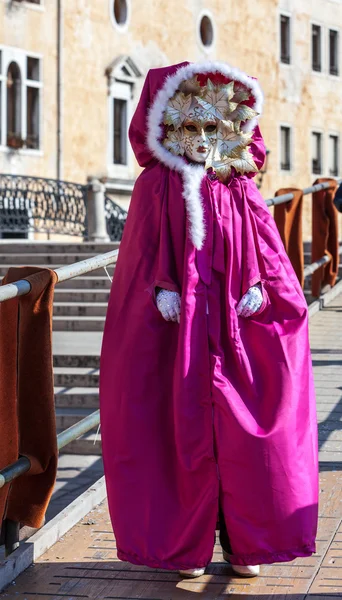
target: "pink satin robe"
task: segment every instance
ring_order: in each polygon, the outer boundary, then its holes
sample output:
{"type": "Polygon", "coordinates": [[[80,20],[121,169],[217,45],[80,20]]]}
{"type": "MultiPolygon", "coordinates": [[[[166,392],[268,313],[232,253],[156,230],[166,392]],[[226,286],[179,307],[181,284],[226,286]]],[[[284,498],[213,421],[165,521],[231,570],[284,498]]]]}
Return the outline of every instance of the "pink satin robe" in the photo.
{"type": "MultiPolygon", "coordinates": [[[[101,357],[100,390],[103,453],[109,506],[120,559],[157,568],[184,569],[205,566],[211,561],[219,503],[223,512],[233,551],[232,563],[243,565],[278,562],[311,555],[315,550],[318,496],[317,424],[308,336],[307,304],[269,211],[251,178],[234,174],[226,185],[206,175],[201,187],[207,232],[203,250],[196,250],[189,237],[180,176],[149,156],[140,133],[143,101],[131,126],[131,143],[144,169],[135,186],[110,297],[101,357]],[[182,298],[180,325],[164,321],[155,304],[155,287],[178,291],[182,298]],[[246,319],[237,316],[236,305],[249,287],[261,281],[265,300],[258,314],[246,319]]],[[[263,164],[264,144],[257,128],[252,148],[257,163],[263,164]]]]}

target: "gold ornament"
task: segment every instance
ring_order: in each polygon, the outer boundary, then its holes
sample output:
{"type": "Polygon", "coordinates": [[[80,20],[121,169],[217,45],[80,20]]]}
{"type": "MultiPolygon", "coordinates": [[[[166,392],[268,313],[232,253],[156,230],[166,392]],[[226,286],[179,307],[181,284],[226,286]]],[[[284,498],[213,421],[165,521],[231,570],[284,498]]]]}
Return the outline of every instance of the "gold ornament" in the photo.
{"type": "Polygon", "coordinates": [[[207,85],[201,95],[202,96],[196,96],[198,103],[209,113],[215,118],[222,120],[226,119],[231,112],[237,108],[237,104],[230,101],[234,95],[234,81],[226,85],[214,86],[212,82],[208,78],[207,85]]]}
{"type": "Polygon", "coordinates": [[[248,101],[250,99],[250,95],[246,88],[246,87],[241,84],[235,82],[234,87],[234,95],[232,99],[232,100],[238,104],[242,102],[248,101]]]}
{"type": "Polygon", "coordinates": [[[163,142],[164,147],[168,149],[172,154],[177,155],[184,155],[185,148],[184,145],[184,140],[183,133],[181,129],[175,130],[169,130],[166,137],[163,142]]]}
{"type": "Polygon", "coordinates": [[[235,168],[235,170],[242,174],[247,173],[254,173],[259,171],[256,165],[252,154],[249,148],[245,148],[240,152],[234,152],[231,158],[231,166],[235,168]]]}
{"type": "Polygon", "coordinates": [[[252,134],[250,133],[243,133],[239,130],[236,130],[235,124],[231,121],[220,121],[218,125],[217,138],[217,142],[218,150],[219,154],[223,157],[229,157],[231,153],[239,148],[244,148],[251,142],[252,134]]]}
{"type": "Polygon", "coordinates": [[[198,81],[197,76],[194,76],[193,78],[186,80],[182,82],[181,83],[178,90],[186,95],[191,94],[195,96],[200,95],[201,95],[202,88],[201,87],[198,81]]]}
{"type": "Polygon", "coordinates": [[[187,118],[193,98],[192,94],[186,95],[181,92],[177,92],[170,100],[165,111],[164,124],[169,125],[173,125],[176,130],[183,122],[187,118]]]}

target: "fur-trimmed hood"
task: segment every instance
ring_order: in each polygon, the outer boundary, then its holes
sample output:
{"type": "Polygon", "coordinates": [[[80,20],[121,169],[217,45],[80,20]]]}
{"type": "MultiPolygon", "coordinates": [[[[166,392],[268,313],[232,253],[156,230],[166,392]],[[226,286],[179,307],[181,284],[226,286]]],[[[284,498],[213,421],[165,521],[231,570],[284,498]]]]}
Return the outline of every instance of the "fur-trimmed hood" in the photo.
{"type": "MultiPolygon", "coordinates": [[[[156,159],[167,167],[180,173],[183,180],[183,196],[185,201],[189,221],[191,238],[196,248],[201,249],[205,236],[205,232],[200,188],[205,172],[204,166],[188,163],[183,157],[172,154],[162,143],[165,135],[164,114],[169,101],[177,91],[182,82],[200,74],[209,76],[214,74],[223,76],[227,82],[233,81],[241,84],[249,90],[251,99],[248,105],[260,115],[262,111],[263,95],[258,82],[241,71],[222,62],[201,62],[197,63],[184,63],[158,69],[152,69],[148,73],[139,103],[131,124],[129,134],[133,150],[140,165],[147,166],[151,160],[156,159]]],[[[242,123],[241,130],[254,132],[257,128],[257,117],[242,123]]]]}

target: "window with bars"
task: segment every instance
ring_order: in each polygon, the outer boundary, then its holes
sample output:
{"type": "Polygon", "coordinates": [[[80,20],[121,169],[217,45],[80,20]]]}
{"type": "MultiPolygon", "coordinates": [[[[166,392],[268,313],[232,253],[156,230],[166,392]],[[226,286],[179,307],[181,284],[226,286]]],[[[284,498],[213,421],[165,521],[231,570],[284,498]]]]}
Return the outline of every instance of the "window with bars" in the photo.
{"type": "Polygon", "coordinates": [[[322,174],[322,133],[318,132],[312,132],[312,174],[322,174]]]}
{"type": "Polygon", "coordinates": [[[321,59],[322,49],[322,37],[321,26],[317,25],[312,25],[312,70],[319,72],[322,70],[322,63],[321,59]]]}
{"type": "Polygon", "coordinates": [[[23,148],[37,150],[40,146],[40,125],[42,85],[41,68],[41,59],[27,54],[18,48],[2,47],[0,51],[0,112],[4,117],[0,120],[2,127],[0,131],[0,145],[15,149],[23,148]]]}
{"type": "Polygon", "coordinates": [[[339,73],[339,62],[338,58],[339,50],[339,32],[336,30],[331,30],[330,28],[329,33],[329,74],[337,76],[339,73]]]}
{"type": "Polygon", "coordinates": [[[290,28],[290,17],[285,15],[281,15],[280,18],[280,58],[281,62],[286,64],[290,64],[291,60],[291,41],[290,37],[291,33],[290,28]]]}
{"type": "Polygon", "coordinates": [[[113,77],[109,90],[109,120],[108,161],[108,172],[110,177],[128,179],[132,177],[134,166],[132,150],[129,144],[128,129],[133,110],[132,105],[132,86],[130,82],[120,81],[113,77]]]}
{"type": "Polygon", "coordinates": [[[329,176],[338,176],[339,172],[339,136],[335,134],[330,134],[329,137],[329,176]]]}
{"type": "Polygon", "coordinates": [[[7,71],[7,79],[6,83],[7,93],[7,116],[6,146],[16,148],[22,147],[23,143],[22,138],[22,129],[21,125],[22,119],[22,77],[19,65],[13,60],[9,65],[7,71]]]}
{"type": "Polygon", "coordinates": [[[291,169],[291,128],[287,126],[281,126],[280,131],[280,164],[281,170],[288,171],[291,169]]]}
{"type": "Polygon", "coordinates": [[[127,100],[117,98],[113,98],[113,163],[119,165],[127,165],[127,126],[128,128],[127,119],[127,100]]]}
{"type": "Polygon", "coordinates": [[[38,58],[27,57],[27,73],[26,92],[27,114],[26,146],[28,148],[35,149],[39,149],[39,131],[40,109],[40,91],[39,84],[37,87],[37,82],[40,82],[40,62],[38,58]]]}
{"type": "Polygon", "coordinates": [[[129,124],[132,118],[134,101],[135,89],[138,78],[142,75],[138,67],[130,57],[126,57],[113,61],[106,70],[106,74],[108,78],[108,134],[107,157],[107,172],[110,183],[107,185],[114,185],[117,190],[120,186],[127,191],[132,184],[135,174],[135,167],[133,151],[129,143],[128,132],[129,124]]]}

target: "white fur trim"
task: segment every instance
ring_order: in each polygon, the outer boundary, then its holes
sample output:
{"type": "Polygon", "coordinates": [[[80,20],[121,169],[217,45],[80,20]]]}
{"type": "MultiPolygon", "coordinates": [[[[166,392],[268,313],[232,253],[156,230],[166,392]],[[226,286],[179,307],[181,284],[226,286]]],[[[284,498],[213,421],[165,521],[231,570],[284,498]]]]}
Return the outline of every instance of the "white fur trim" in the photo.
{"type": "Polygon", "coordinates": [[[183,180],[183,197],[185,201],[187,213],[190,225],[190,236],[194,246],[198,249],[202,248],[205,237],[205,229],[203,213],[203,209],[200,188],[205,174],[205,170],[202,165],[194,165],[186,164],[186,168],[182,170],[183,180]]]}
{"type": "MultiPolygon", "coordinates": [[[[191,63],[178,69],[174,74],[167,77],[163,86],[159,91],[149,111],[147,127],[147,146],[155,158],[173,170],[180,172],[183,177],[183,196],[185,200],[188,218],[190,223],[190,233],[192,241],[197,249],[201,249],[205,238],[205,231],[202,200],[200,190],[202,180],[205,174],[205,170],[203,166],[186,163],[182,157],[174,155],[162,145],[161,138],[163,134],[163,123],[164,113],[169,100],[176,92],[181,82],[199,73],[212,73],[217,72],[233,80],[240,82],[250,89],[254,99],[253,109],[261,115],[263,103],[263,94],[257,81],[238,69],[232,67],[225,63],[213,61],[204,61],[206,62],[191,63]]],[[[257,124],[257,117],[247,122],[242,128],[246,131],[253,131],[257,124]]]]}

